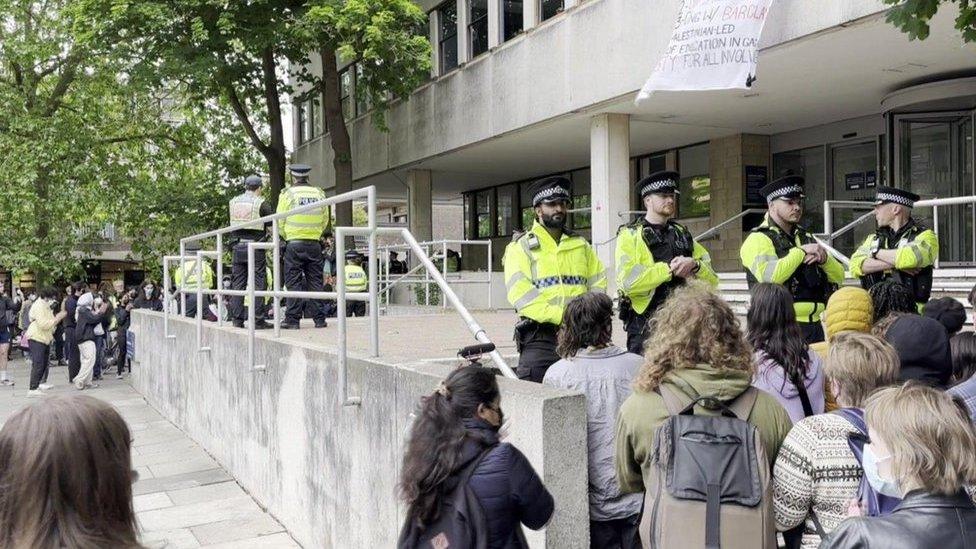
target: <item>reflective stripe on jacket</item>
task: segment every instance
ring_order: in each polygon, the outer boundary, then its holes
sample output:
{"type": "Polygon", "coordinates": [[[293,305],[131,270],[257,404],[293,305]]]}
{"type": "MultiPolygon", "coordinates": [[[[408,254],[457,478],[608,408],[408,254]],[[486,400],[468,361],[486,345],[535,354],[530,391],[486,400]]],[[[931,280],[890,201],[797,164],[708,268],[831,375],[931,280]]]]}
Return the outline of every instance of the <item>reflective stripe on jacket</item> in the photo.
{"type": "MultiPolygon", "coordinates": [[[[327,227],[330,216],[327,205],[308,211],[288,216],[279,226],[280,235],[287,241],[296,240],[319,240],[323,231],[327,227]]],[[[308,185],[295,185],[283,191],[280,195],[276,213],[282,213],[298,207],[314,203],[326,199],[325,194],[322,189],[308,185]]]]}
{"type": "MultiPolygon", "coordinates": [[[[186,261],[182,266],[178,266],[174,275],[174,281],[178,288],[181,286],[185,290],[194,290],[198,289],[196,269],[196,259],[191,259],[186,261]]],[[[212,269],[209,264],[205,261],[201,267],[204,289],[213,289],[214,274],[212,269]]]]}
{"type": "Polygon", "coordinates": [[[365,292],[368,287],[368,277],[366,272],[360,265],[348,264],[345,267],[345,276],[346,292],[365,292]]]}
{"type": "Polygon", "coordinates": [[[264,202],[264,198],[257,196],[253,191],[248,191],[233,198],[229,203],[229,218],[231,226],[241,226],[245,229],[256,230],[264,230],[261,224],[249,223],[261,218],[261,207],[264,202]]]}

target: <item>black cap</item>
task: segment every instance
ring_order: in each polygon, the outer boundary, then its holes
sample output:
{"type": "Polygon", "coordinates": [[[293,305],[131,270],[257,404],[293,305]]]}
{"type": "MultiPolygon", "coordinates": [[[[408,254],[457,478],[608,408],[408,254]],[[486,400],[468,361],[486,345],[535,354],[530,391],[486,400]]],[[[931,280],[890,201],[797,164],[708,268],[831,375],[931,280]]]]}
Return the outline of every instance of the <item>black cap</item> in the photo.
{"type": "Polygon", "coordinates": [[[643,198],[649,194],[680,194],[678,187],[680,176],[678,172],[665,170],[654,173],[638,181],[635,188],[640,197],[643,198]]]}
{"type": "Polygon", "coordinates": [[[257,175],[253,174],[247,176],[244,181],[245,186],[249,188],[255,188],[259,187],[263,185],[263,179],[257,175]]]}
{"type": "Polygon", "coordinates": [[[570,192],[571,184],[570,180],[562,176],[552,176],[534,182],[529,186],[533,207],[537,206],[541,203],[569,202],[571,198],[570,192]]]}
{"type": "Polygon", "coordinates": [[[199,241],[191,241],[186,243],[184,247],[185,251],[190,252],[194,252],[198,251],[202,249],[201,242],[199,241]]]}
{"type": "Polygon", "coordinates": [[[804,190],[805,182],[803,176],[790,174],[779,178],[764,186],[760,191],[766,198],[767,202],[782,198],[787,199],[800,199],[805,198],[804,190]]]}
{"type": "Polygon", "coordinates": [[[345,259],[348,260],[353,259],[357,259],[361,257],[361,255],[358,251],[354,250],[350,250],[345,252],[345,259]]]}
{"type": "Polygon", "coordinates": [[[887,203],[894,203],[905,206],[909,208],[913,208],[915,203],[920,200],[920,196],[914,193],[901,189],[885,186],[879,186],[876,191],[876,195],[874,205],[881,205],[887,203]]]}
{"type": "Polygon", "coordinates": [[[964,306],[957,299],[950,297],[943,297],[928,301],[923,307],[922,315],[936,320],[942,324],[950,335],[957,333],[963,328],[966,320],[966,312],[964,306]]]}

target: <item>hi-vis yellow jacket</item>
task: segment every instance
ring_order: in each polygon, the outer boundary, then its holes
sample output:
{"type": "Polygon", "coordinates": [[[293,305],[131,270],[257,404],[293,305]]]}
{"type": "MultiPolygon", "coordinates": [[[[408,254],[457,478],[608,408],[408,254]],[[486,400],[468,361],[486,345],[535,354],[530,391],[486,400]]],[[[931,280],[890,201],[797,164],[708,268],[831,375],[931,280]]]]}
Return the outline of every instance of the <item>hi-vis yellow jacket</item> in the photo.
{"type": "Polygon", "coordinates": [[[531,230],[516,237],[506,248],[503,260],[508,300],[517,310],[519,315],[542,323],[561,324],[565,306],[572,298],[594,289],[606,290],[607,284],[605,269],[591,245],[581,236],[564,232],[558,244],[542,225],[535,221],[531,230]]]}
{"type": "MultiPolygon", "coordinates": [[[[639,314],[644,313],[650,304],[658,287],[672,281],[669,258],[665,261],[656,261],[643,236],[644,225],[639,222],[620,227],[618,231],[615,251],[616,277],[618,288],[630,299],[633,310],[639,314]]],[[[718,285],[718,278],[711,266],[710,257],[706,249],[692,238],[684,226],[671,222],[672,230],[683,231],[685,239],[692,245],[691,257],[699,263],[699,270],[696,276],[714,286],[718,285]]]]}
{"type": "MultiPolygon", "coordinates": [[[[302,213],[288,216],[279,227],[280,234],[285,241],[298,240],[319,240],[323,231],[327,227],[330,216],[327,206],[302,213]]],[[[308,185],[294,185],[281,192],[276,213],[280,213],[325,199],[325,194],[322,189],[308,185]]]]}
{"type": "MultiPolygon", "coordinates": [[[[196,275],[196,259],[188,259],[183,263],[182,267],[178,266],[175,271],[174,276],[174,282],[178,287],[181,283],[184,290],[194,290],[198,289],[198,285],[196,275]]],[[[202,288],[207,289],[213,289],[214,275],[212,268],[208,262],[205,260],[201,266],[202,282],[202,288]]]]}
{"type": "Polygon", "coordinates": [[[897,240],[887,238],[882,231],[867,237],[862,244],[851,257],[850,264],[850,272],[853,277],[864,277],[863,266],[864,262],[870,257],[874,248],[884,250],[897,249],[895,270],[920,269],[933,266],[939,253],[939,241],[933,230],[921,227],[921,230],[907,231],[897,240]]]}
{"type": "Polygon", "coordinates": [[[361,266],[353,264],[347,264],[345,267],[345,288],[347,292],[365,292],[368,287],[368,277],[366,272],[361,266]]]}

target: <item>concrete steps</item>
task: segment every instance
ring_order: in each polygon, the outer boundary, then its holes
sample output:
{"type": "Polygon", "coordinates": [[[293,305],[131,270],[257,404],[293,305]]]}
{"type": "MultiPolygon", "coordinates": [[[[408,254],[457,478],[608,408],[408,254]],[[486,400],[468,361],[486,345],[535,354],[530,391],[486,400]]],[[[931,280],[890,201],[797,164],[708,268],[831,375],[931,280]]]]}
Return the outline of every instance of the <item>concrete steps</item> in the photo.
{"type": "MultiPolygon", "coordinates": [[[[967,324],[972,325],[971,319],[973,307],[968,300],[968,294],[976,282],[976,269],[968,268],[943,268],[934,270],[932,298],[953,297],[965,306],[969,312],[967,316],[967,324]]],[[[719,279],[719,292],[731,305],[737,315],[744,317],[747,311],[750,298],[745,274],[740,272],[718,273],[719,279]]],[[[858,280],[851,278],[845,279],[845,285],[858,286],[858,280]]]]}

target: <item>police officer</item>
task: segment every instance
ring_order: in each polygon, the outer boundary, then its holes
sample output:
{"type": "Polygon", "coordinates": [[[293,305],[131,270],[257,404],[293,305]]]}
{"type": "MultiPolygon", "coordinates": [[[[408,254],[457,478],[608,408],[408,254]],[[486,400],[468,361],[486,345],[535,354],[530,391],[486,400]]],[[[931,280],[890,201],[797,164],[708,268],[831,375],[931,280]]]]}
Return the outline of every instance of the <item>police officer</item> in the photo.
{"type": "Polygon", "coordinates": [[[761,225],[753,230],[740,248],[740,257],[751,289],[757,282],[784,284],[793,296],[796,317],[806,341],[810,343],[823,341],[824,333],[819,319],[826,306],[827,299],[835,287],[843,282],[845,267],[818,244],[811,233],[799,225],[803,213],[804,179],[797,175],[787,175],[768,184],[760,190],[767,198],[768,211],[761,225]]]}
{"type": "MultiPolygon", "coordinates": [[[[183,260],[175,271],[174,280],[177,288],[181,287],[186,293],[186,308],[184,315],[192,318],[196,316],[198,303],[195,291],[202,285],[202,289],[213,289],[214,274],[209,262],[204,259],[201,268],[201,281],[197,277],[197,258],[183,260]]],[[[193,254],[202,248],[199,242],[195,241],[187,244],[185,248],[188,255],[193,254]]]]}
{"type": "Polygon", "coordinates": [[[893,278],[903,284],[911,290],[920,309],[930,298],[934,265],[940,252],[938,238],[932,229],[927,228],[912,217],[912,210],[919,196],[908,191],[884,186],[877,187],[874,212],[878,227],[876,233],[868,237],[851,257],[850,266],[851,275],[859,278],[865,290],[884,279],[893,278]]]}
{"type": "MultiPolygon", "coordinates": [[[[322,248],[319,240],[329,221],[329,214],[326,206],[308,211],[288,216],[280,226],[281,235],[286,242],[284,258],[284,282],[288,290],[318,292],[323,291],[323,260],[322,248]]],[[[294,183],[280,194],[277,210],[278,214],[298,207],[314,203],[325,199],[324,190],[309,185],[308,178],[311,167],[301,164],[296,164],[289,167],[294,183]]],[[[280,326],[285,329],[298,329],[306,300],[288,298],[285,319],[280,326]]],[[[315,327],[320,328],[327,327],[321,301],[309,300],[315,327]]]]}
{"type": "MultiPolygon", "coordinates": [[[[261,195],[263,181],[261,177],[256,175],[249,175],[244,182],[245,192],[235,197],[229,202],[229,216],[231,226],[240,227],[230,235],[233,242],[232,253],[232,270],[230,282],[230,288],[234,290],[243,290],[247,288],[248,274],[247,253],[248,243],[262,241],[266,236],[266,229],[271,223],[253,223],[257,219],[274,214],[271,206],[261,195]]],[[[255,289],[261,292],[268,287],[266,272],[266,250],[256,249],[254,256],[254,267],[255,289]]],[[[247,317],[243,296],[230,296],[229,315],[235,327],[243,328],[247,317]]],[[[265,307],[256,307],[255,312],[255,329],[267,329],[271,326],[265,321],[265,307]]]]}
{"type": "Polygon", "coordinates": [[[520,355],[517,371],[518,378],[541,382],[548,367],[560,358],[556,353],[556,337],[566,303],[574,297],[594,289],[605,290],[607,282],[604,268],[590,244],[582,237],[564,228],[570,201],[570,181],[564,177],[549,177],[533,183],[530,188],[536,219],[528,232],[515,234],[512,241],[506,248],[503,260],[508,300],[516,309],[521,319],[516,325],[515,338],[520,355]]]}
{"type": "Polygon", "coordinates": [[[620,303],[620,317],[625,323],[628,351],[642,355],[648,330],[648,320],[667,298],[675,287],[682,285],[686,279],[698,277],[716,286],[718,279],[711,266],[710,257],[705,248],[696,242],[687,228],[673,220],[680,176],[675,171],[661,171],[637,181],[636,188],[646,209],[646,215],[618,230],[615,255],[618,288],[622,296],[620,303]]]}
{"type": "MultiPolygon", "coordinates": [[[[368,275],[362,266],[363,256],[355,250],[350,250],[345,253],[345,290],[347,293],[352,292],[366,292],[368,288],[368,275]]],[[[357,316],[361,317],[366,315],[366,303],[362,301],[355,301],[347,300],[346,309],[346,317],[357,316]]]]}

